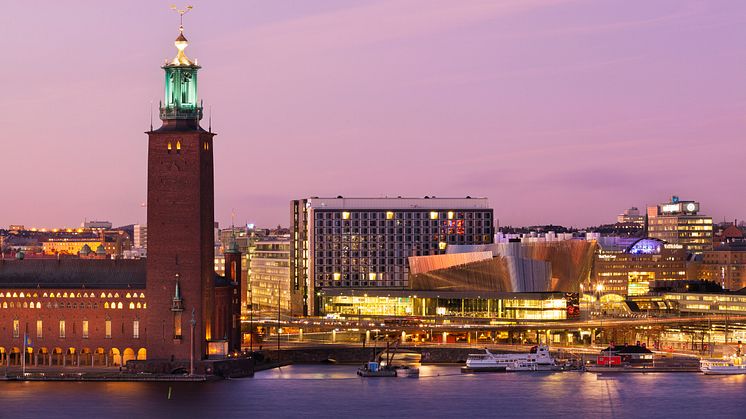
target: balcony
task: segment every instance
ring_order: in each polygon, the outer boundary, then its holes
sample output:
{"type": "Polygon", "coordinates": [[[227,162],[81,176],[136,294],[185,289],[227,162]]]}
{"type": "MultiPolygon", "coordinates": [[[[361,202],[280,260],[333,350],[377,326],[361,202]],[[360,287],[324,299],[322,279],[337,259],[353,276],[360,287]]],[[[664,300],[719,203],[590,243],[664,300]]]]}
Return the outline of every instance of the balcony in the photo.
{"type": "Polygon", "coordinates": [[[173,107],[160,107],[160,119],[163,120],[175,119],[192,120],[201,120],[203,116],[203,108],[200,106],[189,109],[173,107]]]}

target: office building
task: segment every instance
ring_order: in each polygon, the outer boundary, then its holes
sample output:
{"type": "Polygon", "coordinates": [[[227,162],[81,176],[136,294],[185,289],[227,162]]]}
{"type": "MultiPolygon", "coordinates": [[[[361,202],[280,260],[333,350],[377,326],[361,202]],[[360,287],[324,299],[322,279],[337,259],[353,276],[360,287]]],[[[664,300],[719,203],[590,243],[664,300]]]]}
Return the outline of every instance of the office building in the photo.
{"type": "Polygon", "coordinates": [[[137,224],[133,226],[133,244],[135,248],[140,249],[147,249],[147,227],[148,226],[144,225],[137,224]]]}
{"type": "Polygon", "coordinates": [[[643,228],[645,223],[645,215],[640,214],[640,210],[636,207],[632,207],[624,211],[624,213],[617,216],[617,224],[629,224],[638,226],[639,228],[643,228]]]}
{"type": "Polygon", "coordinates": [[[718,284],[722,287],[733,291],[742,289],[746,287],[746,241],[740,240],[738,241],[732,241],[718,246],[711,250],[703,252],[701,264],[699,266],[699,278],[714,282],[718,284]]]}
{"type": "Polygon", "coordinates": [[[260,239],[255,243],[251,258],[250,276],[249,285],[250,289],[249,296],[249,302],[251,309],[255,312],[269,312],[273,314],[278,312],[289,313],[291,308],[290,287],[290,251],[291,243],[289,234],[281,236],[268,236],[260,239]]]}
{"type": "Polygon", "coordinates": [[[712,249],[713,231],[713,223],[711,217],[699,214],[700,204],[694,201],[681,201],[678,196],[673,196],[670,202],[648,207],[647,213],[648,219],[648,237],[659,239],[671,244],[681,244],[685,250],[695,253],[699,253],[712,249]]]}
{"type": "MultiPolygon", "coordinates": [[[[592,276],[594,283],[591,292],[596,292],[604,295],[613,294],[621,296],[646,294],[649,290],[653,281],[674,281],[687,279],[687,254],[682,245],[666,243],[658,239],[646,238],[635,241],[622,249],[611,240],[599,241],[599,248],[595,256],[592,276]]],[[[620,243],[625,246],[627,241],[625,237],[620,243]]]]}

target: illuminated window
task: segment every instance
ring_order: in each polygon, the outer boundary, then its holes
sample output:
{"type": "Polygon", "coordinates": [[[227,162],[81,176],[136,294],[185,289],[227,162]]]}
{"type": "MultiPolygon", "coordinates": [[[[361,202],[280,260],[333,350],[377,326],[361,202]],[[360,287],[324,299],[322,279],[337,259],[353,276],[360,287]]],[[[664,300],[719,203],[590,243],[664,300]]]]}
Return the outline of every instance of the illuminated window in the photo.
{"type": "Polygon", "coordinates": [[[339,281],[341,279],[341,275],[342,274],[334,272],[336,273],[333,273],[333,278],[335,281],[339,281]]]}
{"type": "Polygon", "coordinates": [[[180,141],[177,141],[176,144],[176,150],[177,154],[179,154],[181,149],[181,145],[180,141]]]}
{"type": "Polygon", "coordinates": [[[107,319],[105,322],[105,338],[110,339],[111,339],[111,320],[107,319]]]}
{"type": "Polygon", "coordinates": [[[170,153],[172,149],[172,144],[169,142],[167,145],[167,152],[170,153]]]}
{"type": "Polygon", "coordinates": [[[432,211],[430,213],[430,219],[434,220],[437,219],[438,219],[438,212],[432,211]]]}
{"type": "Polygon", "coordinates": [[[174,311],[174,338],[177,339],[181,339],[182,335],[182,328],[181,326],[182,314],[180,311],[176,311],[175,313],[174,311]]]}
{"type": "Polygon", "coordinates": [[[138,309],[142,308],[142,306],[140,302],[139,301],[136,305],[137,310],[138,309]]]}
{"type": "Polygon", "coordinates": [[[120,302],[118,303],[117,304],[117,309],[121,309],[123,308],[123,304],[120,302]]]}
{"type": "Polygon", "coordinates": [[[453,211],[449,211],[447,214],[447,217],[449,220],[454,218],[454,213],[453,211]]]}
{"type": "Polygon", "coordinates": [[[133,338],[138,339],[139,337],[139,320],[137,319],[136,318],[133,322],[133,338]]]}
{"type": "Polygon", "coordinates": [[[66,330],[65,320],[60,320],[59,323],[59,337],[61,338],[65,338],[65,328],[66,330]]]}
{"type": "Polygon", "coordinates": [[[131,294],[129,293],[127,293],[125,297],[127,298],[131,298],[131,294]]]}
{"type": "Polygon", "coordinates": [[[42,320],[37,320],[36,323],[36,334],[37,338],[43,338],[43,324],[42,320]]]}
{"type": "Polygon", "coordinates": [[[18,338],[20,334],[20,322],[18,319],[14,319],[13,322],[13,336],[14,338],[18,338]]]}
{"type": "Polygon", "coordinates": [[[89,325],[88,320],[83,320],[82,325],[82,337],[87,339],[89,336],[89,325]]]}
{"type": "Polygon", "coordinates": [[[386,214],[386,218],[387,220],[391,220],[394,219],[394,212],[390,211],[387,211],[386,214]]]}
{"type": "Polygon", "coordinates": [[[108,302],[105,302],[104,304],[104,308],[107,309],[109,308],[109,306],[108,302]]]}
{"type": "Polygon", "coordinates": [[[445,250],[447,246],[447,243],[445,242],[439,242],[439,244],[438,245],[440,250],[445,250]]]}
{"type": "Polygon", "coordinates": [[[345,221],[346,220],[350,219],[350,212],[349,212],[346,211],[342,213],[342,217],[345,221]]]}
{"type": "Polygon", "coordinates": [[[129,309],[133,309],[135,308],[135,304],[132,302],[130,302],[129,305],[129,309]]]}

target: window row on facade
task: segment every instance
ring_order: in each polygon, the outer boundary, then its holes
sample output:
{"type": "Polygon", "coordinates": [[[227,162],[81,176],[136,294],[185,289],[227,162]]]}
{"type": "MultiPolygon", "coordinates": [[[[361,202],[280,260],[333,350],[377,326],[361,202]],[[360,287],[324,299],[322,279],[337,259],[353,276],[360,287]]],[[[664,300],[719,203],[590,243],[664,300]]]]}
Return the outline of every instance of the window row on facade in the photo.
{"type": "MultiPolygon", "coordinates": [[[[77,302],[79,301],[67,302],[47,301],[46,303],[30,301],[3,301],[0,305],[3,309],[25,308],[34,309],[40,309],[44,307],[48,309],[99,309],[99,302],[77,302]]],[[[105,309],[124,309],[125,307],[131,310],[138,309],[147,309],[147,303],[137,302],[138,303],[132,302],[127,303],[111,301],[111,302],[106,301],[101,306],[105,309]]]]}
{"type": "MultiPolygon", "coordinates": [[[[71,330],[73,335],[77,335],[76,323],[71,321],[69,322],[63,319],[57,320],[58,332],[57,338],[66,338],[69,330],[71,330]]],[[[21,338],[21,323],[19,319],[13,319],[12,324],[12,338],[21,338]]],[[[44,320],[36,320],[36,339],[42,339],[45,337],[44,320]]],[[[90,338],[90,329],[88,320],[81,320],[81,337],[85,339],[90,338]]],[[[104,322],[104,338],[111,339],[112,335],[112,320],[106,319],[104,322]]],[[[138,339],[140,336],[140,320],[136,319],[132,321],[132,338],[138,339]]],[[[27,323],[25,333],[28,337],[28,325],[27,323]]],[[[122,332],[124,332],[125,326],[122,322],[122,332]]]]}
{"type": "Polygon", "coordinates": [[[488,211],[461,211],[457,210],[453,211],[442,210],[424,211],[326,211],[316,210],[314,214],[314,219],[333,220],[412,220],[428,219],[432,220],[443,219],[492,219],[492,213],[488,211]]]}
{"type": "MultiPolygon", "coordinates": [[[[55,292],[45,292],[41,293],[28,291],[28,292],[9,291],[7,292],[0,292],[0,298],[40,298],[38,297],[47,298],[97,298],[97,294],[93,292],[90,293],[86,292],[55,292]]],[[[146,294],[136,292],[132,293],[128,292],[122,296],[129,299],[134,298],[139,298],[144,299],[146,294]]],[[[118,292],[112,293],[101,292],[98,296],[98,298],[120,298],[120,294],[118,292]]]]}

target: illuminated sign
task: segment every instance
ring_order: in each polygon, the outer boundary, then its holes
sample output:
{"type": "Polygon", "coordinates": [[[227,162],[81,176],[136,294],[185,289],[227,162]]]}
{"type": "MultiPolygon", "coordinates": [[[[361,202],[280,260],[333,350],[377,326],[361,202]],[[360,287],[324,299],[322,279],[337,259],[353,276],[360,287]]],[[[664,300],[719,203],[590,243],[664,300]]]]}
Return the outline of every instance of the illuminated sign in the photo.
{"type": "Polygon", "coordinates": [[[696,204],[692,202],[691,202],[686,205],[686,210],[690,212],[694,212],[697,208],[696,204]]]}
{"type": "Polygon", "coordinates": [[[677,204],[666,204],[661,206],[661,212],[666,213],[676,212],[680,212],[681,210],[681,204],[675,203],[677,204]]]}

